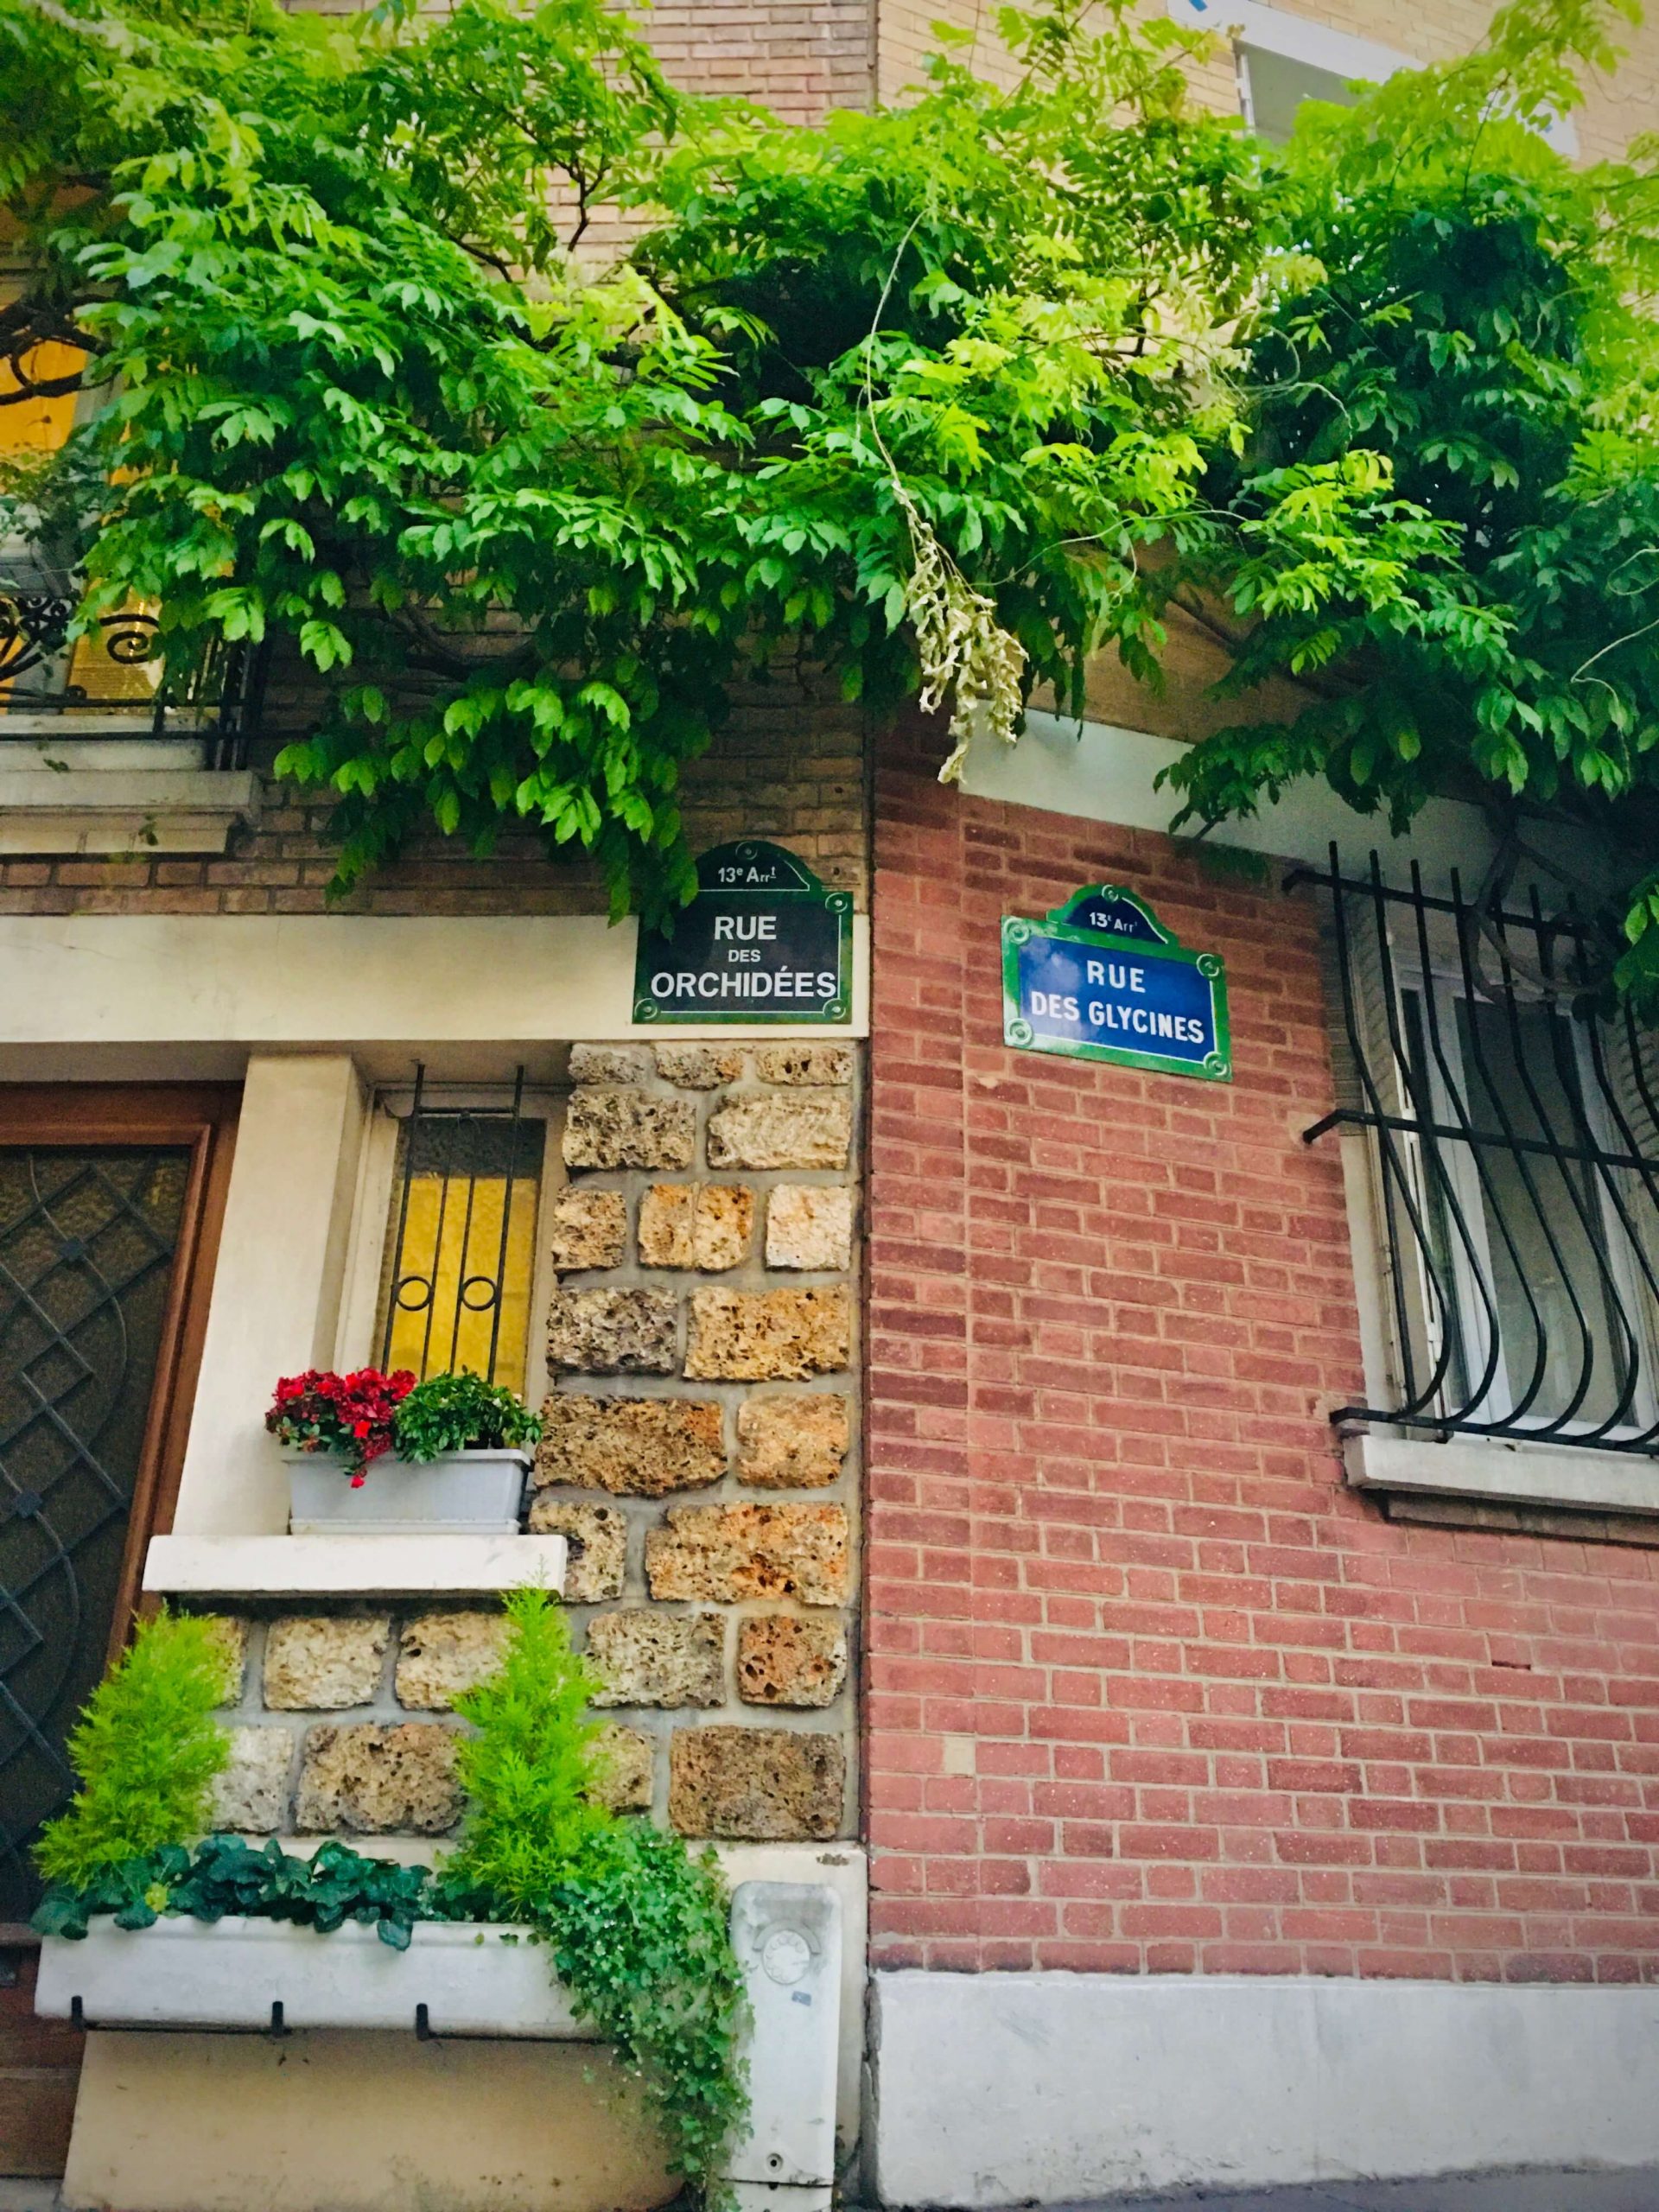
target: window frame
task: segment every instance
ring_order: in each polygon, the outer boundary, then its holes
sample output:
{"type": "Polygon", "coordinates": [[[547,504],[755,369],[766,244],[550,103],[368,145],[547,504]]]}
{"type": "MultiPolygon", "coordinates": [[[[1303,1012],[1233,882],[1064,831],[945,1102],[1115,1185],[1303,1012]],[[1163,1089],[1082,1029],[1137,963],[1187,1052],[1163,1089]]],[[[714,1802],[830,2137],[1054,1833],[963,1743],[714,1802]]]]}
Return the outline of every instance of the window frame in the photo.
{"type": "MultiPolygon", "coordinates": [[[[1492,1380],[1475,1398],[1511,1434],[1522,1440],[1534,1430],[1540,1440],[1567,1446],[1573,1435],[1552,1427],[1548,1414],[1516,1408],[1525,1393],[1516,1387],[1512,1344],[1480,1317],[1489,1284],[1497,1293],[1491,1217],[1503,1210],[1482,1173],[1481,1146],[1447,1144],[1440,1151],[1470,1249],[1453,1249],[1448,1269],[1457,1287],[1457,1329],[1466,1348],[1491,1338],[1492,1380]]],[[[1612,1291],[1612,1312],[1634,1340],[1636,1377],[1630,1408],[1595,1441],[1617,1449],[1620,1441],[1652,1433],[1659,1421],[1659,1391],[1656,1388],[1656,1352],[1659,1351],[1659,1319],[1645,1296],[1629,1232],[1618,1217],[1604,1180],[1593,1181],[1593,1209],[1579,1207],[1580,1223],[1612,1291]]],[[[1465,1116],[1473,1090],[1470,1062],[1458,1024],[1446,1021],[1428,1050],[1427,1082],[1435,1119],[1446,1124],[1465,1116]],[[1437,1065],[1441,1055],[1452,1064],[1448,1071],[1437,1065]]],[[[1612,1155],[1619,1149],[1599,1085],[1585,1025],[1573,1023],[1564,1038],[1584,1119],[1598,1150],[1612,1155]]],[[[1396,979],[1401,998],[1434,990],[1448,1014],[1471,1001],[1460,975],[1447,963],[1435,961],[1427,982],[1415,963],[1401,963],[1396,979]]],[[[1405,1136],[1402,1145],[1421,1156],[1421,1139],[1405,1136]]],[[[1597,1356],[1611,1344],[1611,1332],[1595,1345],[1597,1356]]],[[[1463,1351],[1467,1395],[1467,1363],[1476,1352],[1463,1351]]]]}
{"type": "MultiPolygon", "coordinates": [[[[1384,83],[1399,72],[1424,66],[1421,58],[1261,0],[1165,0],[1167,16],[1183,27],[1230,36],[1240,92],[1241,112],[1255,128],[1248,70],[1248,53],[1253,48],[1319,71],[1344,82],[1384,83]]],[[[1558,151],[1573,159],[1580,150],[1572,117],[1554,117],[1542,136],[1558,151]]]]}
{"type": "MultiPolygon", "coordinates": [[[[216,677],[200,697],[166,701],[161,694],[162,664],[136,652],[110,657],[117,669],[155,670],[154,680],[103,696],[71,696],[78,669],[88,672],[90,636],[48,646],[29,645],[26,630],[23,658],[33,650],[40,655],[18,677],[0,679],[0,771],[7,773],[0,801],[9,810],[29,805],[32,794],[16,779],[35,767],[48,774],[188,775],[246,770],[248,734],[263,691],[266,656],[264,646],[225,648],[216,658],[216,677]]],[[[10,534],[0,537],[0,595],[74,605],[75,590],[60,588],[29,538],[10,534]]],[[[70,397],[62,438],[47,450],[55,452],[111,404],[115,384],[89,376],[70,397]]],[[[230,822],[251,810],[241,791],[198,797],[198,807],[227,814],[219,835],[156,849],[223,850],[230,822]]],[[[153,609],[132,606],[102,620],[99,628],[112,649],[118,640],[134,645],[156,625],[153,609]]],[[[17,273],[0,270],[0,302],[17,291],[17,273]]],[[[79,798],[79,786],[61,797],[79,798]]]]}
{"type": "MultiPolygon", "coordinates": [[[[412,1108],[416,1087],[413,1077],[376,1085],[370,1103],[359,1154],[334,1362],[340,1370],[378,1364],[385,1323],[384,1290],[391,1241],[395,1235],[400,1124],[412,1108]]],[[[550,1206],[567,1180],[562,1147],[567,1090],[526,1078],[519,1105],[523,1119],[544,1122],[529,1297],[525,1372],[522,1382],[505,1378],[532,1408],[540,1404],[553,1385],[537,1317],[546,1313],[557,1283],[546,1225],[550,1206]]],[[[441,1096],[442,1105],[499,1109],[505,1087],[497,1080],[428,1079],[425,1096],[441,1096]]]]}

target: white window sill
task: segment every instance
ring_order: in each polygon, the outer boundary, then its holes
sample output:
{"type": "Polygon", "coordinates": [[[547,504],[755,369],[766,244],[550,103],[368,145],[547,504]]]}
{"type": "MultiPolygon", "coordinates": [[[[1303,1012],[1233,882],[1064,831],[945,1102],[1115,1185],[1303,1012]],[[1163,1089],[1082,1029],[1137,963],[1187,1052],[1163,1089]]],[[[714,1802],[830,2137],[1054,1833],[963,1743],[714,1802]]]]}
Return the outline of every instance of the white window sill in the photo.
{"type": "MultiPolygon", "coordinates": [[[[167,710],[157,731],[151,707],[133,709],[94,703],[86,706],[35,712],[13,706],[0,721],[0,738],[16,750],[18,766],[95,767],[201,767],[205,743],[217,734],[213,715],[167,710]]],[[[0,752],[0,763],[10,757],[0,752]]]]}
{"type": "Polygon", "coordinates": [[[1356,1427],[1343,1437],[1347,1482],[1355,1488],[1519,1505],[1659,1516],[1659,1465],[1644,1455],[1595,1448],[1471,1437],[1441,1442],[1356,1427]]]}
{"type": "MultiPolygon", "coordinates": [[[[259,780],[251,770],[212,770],[199,766],[200,749],[194,741],[182,740],[178,747],[132,741],[110,743],[97,749],[124,755],[123,764],[46,766],[32,747],[0,747],[0,856],[143,854],[224,854],[233,827],[257,815],[259,780]],[[164,756],[186,750],[195,756],[189,765],[172,765],[164,756]],[[22,753],[29,765],[10,766],[7,754],[22,753]],[[124,765],[142,758],[143,766],[124,765]]],[[[72,748],[54,744],[49,757],[61,760],[72,748]]]]}
{"type": "Polygon", "coordinates": [[[563,1592],[568,1540],[558,1535],[471,1536],[436,1534],[429,1535],[341,1535],[158,1536],[150,1541],[142,1582],[145,1592],[193,1597],[275,1597],[461,1594],[504,1592],[530,1583],[563,1592]]]}

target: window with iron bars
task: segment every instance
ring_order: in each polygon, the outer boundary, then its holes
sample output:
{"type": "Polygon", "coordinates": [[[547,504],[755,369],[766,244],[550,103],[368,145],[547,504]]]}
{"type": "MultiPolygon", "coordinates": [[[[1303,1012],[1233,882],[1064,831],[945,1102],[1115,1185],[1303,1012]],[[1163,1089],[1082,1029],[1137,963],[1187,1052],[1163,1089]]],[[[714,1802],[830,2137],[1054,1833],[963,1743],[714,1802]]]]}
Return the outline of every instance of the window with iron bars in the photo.
{"type": "MultiPolygon", "coordinates": [[[[47,765],[91,767],[132,764],[124,747],[143,740],[148,768],[243,768],[264,680],[264,650],[224,646],[188,673],[168,672],[162,652],[160,611],[135,600],[72,642],[67,635],[80,588],[48,549],[15,537],[0,537],[0,768],[47,765]]],[[[16,365],[0,357],[0,463],[45,461],[62,448],[76,423],[94,416],[111,397],[107,385],[55,391],[86,365],[79,349],[49,340],[32,348],[16,365]],[[41,396],[28,396],[35,379],[48,387],[41,396]]]]}
{"type": "Polygon", "coordinates": [[[1383,1376],[1367,1375],[1374,1402],[1340,1408],[1338,1422],[1381,1422],[1423,1433],[1485,1436],[1659,1454],[1659,1056],[1627,1009],[1607,1014],[1592,974],[1590,931],[1573,912],[1546,913],[1535,893],[1516,911],[1486,912],[1452,878],[1449,897],[1428,895],[1414,865],[1408,889],[1386,882],[1375,853],[1367,870],[1346,876],[1333,847],[1328,872],[1295,870],[1287,882],[1315,884],[1325,900],[1338,1109],[1304,1133],[1310,1143],[1347,1130],[1366,1157],[1370,1225],[1382,1276],[1383,1376]]]}
{"type": "Polygon", "coordinates": [[[534,1110],[521,1068],[511,1086],[455,1089],[429,1084],[424,1069],[417,1069],[407,1110],[395,1113],[396,1153],[379,1299],[378,1361],[383,1369],[410,1368],[420,1377],[467,1370],[522,1392],[526,1388],[531,1314],[536,1284],[537,1222],[547,1139],[546,1114],[534,1110]]]}

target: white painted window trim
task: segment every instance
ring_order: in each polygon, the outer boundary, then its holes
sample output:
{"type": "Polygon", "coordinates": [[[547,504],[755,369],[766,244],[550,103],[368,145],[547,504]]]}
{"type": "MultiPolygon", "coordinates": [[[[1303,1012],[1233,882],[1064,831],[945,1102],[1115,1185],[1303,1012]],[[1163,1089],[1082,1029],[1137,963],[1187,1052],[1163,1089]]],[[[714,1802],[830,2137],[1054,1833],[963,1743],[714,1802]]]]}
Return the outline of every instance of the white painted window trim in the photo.
{"type": "MultiPolygon", "coordinates": [[[[371,1359],[373,1347],[353,1332],[375,1328],[379,1255],[387,1232],[396,1131],[386,1114],[376,1142],[371,1092],[348,1051],[323,1054],[255,1054],[249,1065],[199,1380],[172,1532],[151,1539],[143,1568],[145,1590],[176,1594],[296,1597],[346,1593],[455,1594],[495,1590],[535,1580],[561,1588],[568,1550],[560,1536],[288,1535],[286,1480],[263,1416],[277,1375],[337,1363],[339,1347],[349,1345],[353,1364],[371,1359]]],[[[557,1116],[549,1116],[548,1151],[556,1152],[557,1116]]]]}
{"type": "MultiPolygon", "coordinates": [[[[1433,1433],[1433,1415],[1426,1413],[1414,1429],[1354,1421],[1343,1430],[1342,1452],[1347,1482],[1352,1488],[1496,1503],[1655,1516],[1654,1541],[1659,1544],[1659,1465],[1650,1457],[1591,1442],[1433,1433]]],[[[1349,1127],[1338,1129],[1367,1403],[1379,1407],[1392,1399],[1402,1386],[1395,1358],[1388,1257],[1377,1165],[1365,1130],[1349,1127]]]]}
{"type": "MultiPolygon", "coordinates": [[[[1254,124],[1247,59],[1251,49],[1300,62],[1341,79],[1345,83],[1383,84],[1402,70],[1423,66],[1419,59],[1383,44],[1257,0],[1165,0],[1168,17],[1183,27],[1230,37],[1238,68],[1242,110],[1247,121],[1254,124]]],[[[1580,150],[1572,117],[1554,117],[1543,134],[1548,143],[1570,159],[1580,150]]]]}
{"type": "Polygon", "coordinates": [[[1654,1518],[1654,1541],[1659,1544],[1659,1465],[1647,1455],[1589,1446],[1560,1445],[1489,1437],[1433,1437],[1355,1424],[1343,1437],[1343,1454],[1347,1480],[1351,1488],[1493,1503],[1614,1513],[1654,1518]]]}
{"type": "Polygon", "coordinates": [[[1166,0],[1168,16],[1183,27],[1230,36],[1236,48],[1256,49],[1303,63],[1348,81],[1383,82],[1400,70],[1418,66],[1413,57],[1390,47],[1255,0],[1166,0]]]}
{"type": "MultiPolygon", "coordinates": [[[[153,702],[91,701],[52,711],[0,710],[0,858],[176,855],[223,855],[236,824],[257,818],[261,780],[253,772],[211,769],[204,765],[204,740],[215,728],[213,713],[178,709],[163,710],[160,739],[147,734],[156,717],[153,702]]],[[[115,387],[87,383],[76,395],[72,429],[82,429],[111,402],[115,387]]],[[[19,266],[0,264],[0,303],[17,297],[27,275],[19,266]]],[[[25,537],[0,535],[0,560],[26,564],[33,550],[25,537]]],[[[53,658],[67,667],[67,650],[53,658]]]]}

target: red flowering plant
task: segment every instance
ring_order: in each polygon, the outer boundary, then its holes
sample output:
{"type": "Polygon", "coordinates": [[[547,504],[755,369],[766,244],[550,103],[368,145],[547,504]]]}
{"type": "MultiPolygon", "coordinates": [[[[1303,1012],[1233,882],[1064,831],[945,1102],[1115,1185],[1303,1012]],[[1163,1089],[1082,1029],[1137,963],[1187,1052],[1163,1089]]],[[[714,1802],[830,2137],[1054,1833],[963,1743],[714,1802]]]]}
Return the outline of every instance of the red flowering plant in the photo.
{"type": "Polygon", "coordinates": [[[369,1463],[391,1449],[393,1418],[397,1406],[416,1385],[416,1376],[405,1369],[387,1374],[371,1367],[345,1375],[315,1370],[279,1380],[264,1425],[283,1445],[308,1453],[322,1453],[340,1458],[350,1471],[352,1487],[362,1486],[369,1463]]]}

